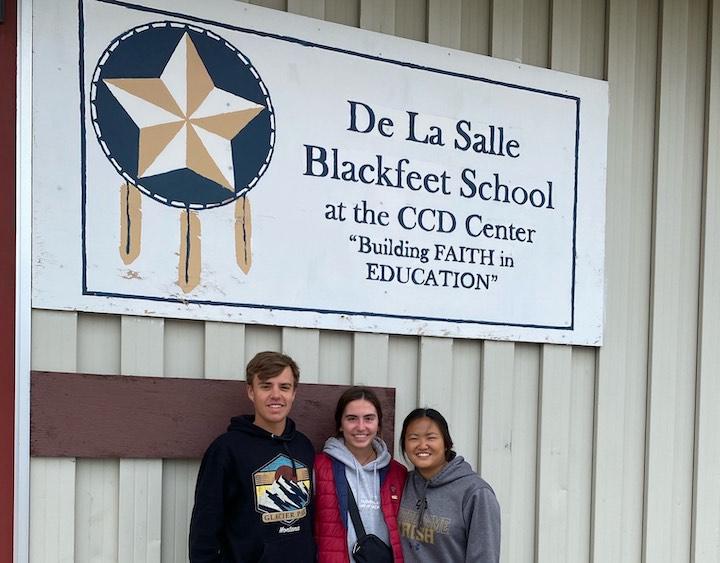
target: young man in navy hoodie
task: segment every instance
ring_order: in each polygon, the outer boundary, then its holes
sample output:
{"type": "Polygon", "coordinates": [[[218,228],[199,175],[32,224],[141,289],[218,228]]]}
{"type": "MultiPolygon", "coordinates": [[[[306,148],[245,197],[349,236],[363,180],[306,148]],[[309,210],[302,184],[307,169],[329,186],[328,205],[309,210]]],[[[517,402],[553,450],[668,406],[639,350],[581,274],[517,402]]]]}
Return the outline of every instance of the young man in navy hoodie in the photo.
{"type": "Polygon", "coordinates": [[[204,455],[198,475],[189,538],[189,554],[191,563],[219,562],[226,563],[284,563],[288,561],[299,563],[312,563],[315,559],[315,544],[312,536],[311,485],[314,449],[307,437],[295,430],[295,424],[288,416],[294,400],[299,379],[299,368],[289,356],[274,352],[260,352],[247,364],[246,373],[248,395],[254,406],[254,415],[233,417],[227,431],[213,442],[204,455]]]}

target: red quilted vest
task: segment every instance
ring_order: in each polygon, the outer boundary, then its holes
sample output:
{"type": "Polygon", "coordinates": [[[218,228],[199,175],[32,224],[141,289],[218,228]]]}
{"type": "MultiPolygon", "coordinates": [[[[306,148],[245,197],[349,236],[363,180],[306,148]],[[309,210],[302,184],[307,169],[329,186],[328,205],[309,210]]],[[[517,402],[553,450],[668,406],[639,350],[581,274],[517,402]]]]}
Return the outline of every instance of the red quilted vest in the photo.
{"type": "MultiPolygon", "coordinates": [[[[314,530],[319,563],[349,563],[347,540],[347,531],[344,523],[349,516],[341,517],[337,488],[333,471],[333,460],[326,453],[320,453],[315,456],[314,469],[314,485],[315,489],[314,508],[314,530]]],[[[400,506],[400,500],[407,475],[406,467],[392,459],[380,487],[381,508],[388,529],[395,562],[403,563],[403,559],[397,517],[400,506]]]]}

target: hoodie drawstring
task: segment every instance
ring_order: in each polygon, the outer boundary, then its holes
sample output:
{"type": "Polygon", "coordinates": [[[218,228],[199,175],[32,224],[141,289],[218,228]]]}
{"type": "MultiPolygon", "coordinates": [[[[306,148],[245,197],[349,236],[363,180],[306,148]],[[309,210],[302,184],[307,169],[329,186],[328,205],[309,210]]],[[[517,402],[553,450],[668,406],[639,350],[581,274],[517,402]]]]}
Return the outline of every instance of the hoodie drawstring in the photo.
{"type": "Polygon", "coordinates": [[[421,494],[417,496],[420,498],[420,499],[416,508],[419,512],[417,527],[418,529],[422,529],[424,526],[424,515],[426,511],[427,507],[427,488],[430,481],[423,480],[423,486],[421,494]]]}
{"type": "MultiPolygon", "coordinates": [[[[371,490],[371,500],[376,504],[380,502],[378,496],[380,487],[377,463],[373,463],[373,476],[371,490]]],[[[350,454],[355,472],[355,482],[358,488],[358,491],[353,491],[358,501],[360,501],[361,495],[364,496],[360,488],[362,480],[360,475],[363,468],[354,456],[350,454]]],[[[347,486],[350,486],[349,482],[347,486]]]]}
{"type": "Polygon", "coordinates": [[[373,502],[379,502],[378,496],[380,488],[377,471],[377,464],[374,464],[373,469],[373,489],[372,487],[373,495],[373,502]]]}
{"type": "Polygon", "coordinates": [[[286,453],[291,462],[293,475],[296,481],[298,479],[297,470],[295,460],[293,456],[290,451],[287,441],[284,440],[282,441],[284,450],[286,453]]]}

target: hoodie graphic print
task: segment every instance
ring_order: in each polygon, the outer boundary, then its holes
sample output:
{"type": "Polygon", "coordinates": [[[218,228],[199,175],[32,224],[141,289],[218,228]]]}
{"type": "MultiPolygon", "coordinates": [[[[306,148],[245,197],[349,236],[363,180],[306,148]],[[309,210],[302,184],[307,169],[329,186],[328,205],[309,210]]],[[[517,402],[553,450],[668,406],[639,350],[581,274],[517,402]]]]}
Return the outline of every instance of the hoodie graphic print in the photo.
{"type": "Polygon", "coordinates": [[[256,509],[262,513],[262,522],[281,522],[290,525],[307,514],[307,507],[310,497],[310,474],[307,467],[299,461],[290,458],[284,454],[279,454],[271,461],[253,473],[253,482],[255,489],[256,509]]]}
{"type": "Polygon", "coordinates": [[[498,563],[500,551],[500,508],[491,486],[474,472],[469,464],[458,455],[430,480],[425,480],[416,470],[409,473],[403,494],[398,520],[402,540],[403,554],[406,562],[429,563],[451,561],[455,563],[498,563]]]}

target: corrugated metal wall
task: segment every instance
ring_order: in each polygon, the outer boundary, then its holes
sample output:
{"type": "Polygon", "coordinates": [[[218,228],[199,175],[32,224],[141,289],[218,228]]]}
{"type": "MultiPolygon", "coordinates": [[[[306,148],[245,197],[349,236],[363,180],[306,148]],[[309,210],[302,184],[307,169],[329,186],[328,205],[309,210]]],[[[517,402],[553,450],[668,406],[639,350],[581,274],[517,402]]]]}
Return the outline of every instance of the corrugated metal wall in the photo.
{"type": "MultiPolygon", "coordinates": [[[[431,405],[448,414],[458,450],[493,484],[503,509],[503,562],[720,562],[720,376],[720,253],[720,16],[710,0],[270,0],[252,3],[367,29],[610,81],[610,110],[608,158],[605,345],[600,349],[535,344],[408,337],[42,311],[33,311],[32,369],[210,378],[238,377],[246,360],[261,349],[283,350],[299,360],[305,382],[342,383],[358,382],[398,387],[397,420],[417,405],[431,405]]],[[[36,562],[80,561],[173,562],[187,560],[186,538],[198,462],[158,460],[85,460],[33,458],[31,465],[31,561],[36,562]]]]}

